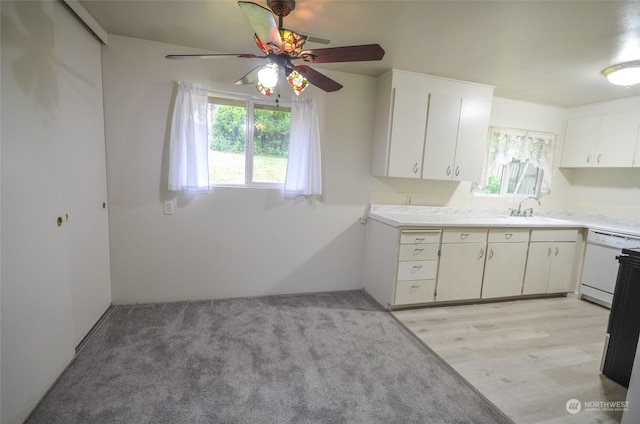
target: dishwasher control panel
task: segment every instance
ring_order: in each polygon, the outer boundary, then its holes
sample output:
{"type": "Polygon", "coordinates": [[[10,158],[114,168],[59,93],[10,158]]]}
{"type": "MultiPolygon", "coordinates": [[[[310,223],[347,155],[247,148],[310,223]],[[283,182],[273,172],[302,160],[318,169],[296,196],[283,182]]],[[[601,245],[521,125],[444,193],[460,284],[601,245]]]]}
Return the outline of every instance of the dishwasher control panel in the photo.
{"type": "Polygon", "coordinates": [[[587,238],[587,243],[595,244],[622,249],[623,248],[640,248],[640,238],[622,234],[611,233],[594,230],[589,230],[587,238]]]}

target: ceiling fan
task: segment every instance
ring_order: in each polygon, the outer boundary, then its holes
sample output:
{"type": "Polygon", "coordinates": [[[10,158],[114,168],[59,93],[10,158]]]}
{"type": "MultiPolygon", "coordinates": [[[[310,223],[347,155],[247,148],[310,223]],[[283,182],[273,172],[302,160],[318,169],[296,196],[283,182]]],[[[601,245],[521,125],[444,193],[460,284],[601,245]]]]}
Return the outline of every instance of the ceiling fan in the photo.
{"type": "Polygon", "coordinates": [[[310,63],[328,63],[381,60],[385,53],[380,45],[374,44],[302,50],[307,37],[283,27],[283,20],[295,7],[295,0],[267,0],[268,9],[252,2],[238,1],[239,5],[254,31],[254,40],[265,55],[260,56],[253,54],[190,54],[166,55],[169,59],[234,57],[251,59],[256,58],[268,59],[268,63],[255,68],[238,80],[235,84],[255,84],[258,91],[267,96],[273,95],[278,81],[279,70],[283,69],[288,82],[296,94],[300,94],[310,83],[327,92],[338,91],[342,85],[310,67],[303,64],[294,66],[293,61],[301,60],[310,63]],[[274,14],[280,18],[277,25],[274,14]]]}

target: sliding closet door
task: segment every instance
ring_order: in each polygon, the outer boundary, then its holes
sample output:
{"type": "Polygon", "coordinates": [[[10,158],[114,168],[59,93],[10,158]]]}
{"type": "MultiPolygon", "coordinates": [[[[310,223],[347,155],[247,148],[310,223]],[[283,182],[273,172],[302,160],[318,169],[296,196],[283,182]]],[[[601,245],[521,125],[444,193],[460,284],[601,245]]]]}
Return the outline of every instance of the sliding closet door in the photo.
{"type": "Polygon", "coordinates": [[[75,346],[110,304],[110,296],[107,215],[101,204],[106,201],[100,45],[66,8],[61,1],[4,1],[0,2],[1,22],[0,52],[1,124],[1,218],[2,222],[1,253],[1,366],[0,381],[2,409],[0,419],[1,423],[21,423],[72,359],[75,346]]]}
{"type": "Polygon", "coordinates": [[[79,343],[109,306],[111,301],[109,258],[106,172],[101,63],[101,44],[79,24],[76,18],[62,8],[56,8],[55,19],[57,25],[55,55],[61,66],[58,71],[60,148],[58,152],[62,175],[61,194],[64,200],[65,214],[64,232],[67,238],[67,261],[73,317],[75,344],[79,343]]]}

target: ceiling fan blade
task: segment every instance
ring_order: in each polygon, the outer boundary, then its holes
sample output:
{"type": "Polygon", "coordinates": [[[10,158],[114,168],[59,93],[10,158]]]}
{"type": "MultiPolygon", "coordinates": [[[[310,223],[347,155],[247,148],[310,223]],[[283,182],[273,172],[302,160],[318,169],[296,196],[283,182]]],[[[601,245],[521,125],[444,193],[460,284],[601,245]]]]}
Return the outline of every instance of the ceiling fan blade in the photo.
{"type": "Polygon", "coordinates": [[[235,82],[236,85],[255,84],[258,82],[258,71],[263,67],[262,65],[255,68],[235,82]]]}
{"type": "Polygon", "coordinates": [[[306,50],[298,57],[310,62],[315,63],[326,63],[381,60],[384,56],[385,52],[379,44],[370,44],[368,45],[361,45],[329,48],[306,50]]]}
{"type": "Polygon", "coordinates": [[[254,54],[171,54],[164,57],[170,59],[177,59],[194,58],[207,59],[212,58],[227,57],[250,58],[265,58],[268,56],[257,56],[254,54]]]}
{"type": "Polygon", "coordinates": [[[307,79],[310,83],[327,92],[331,92],[340,90],[343,86],[337,82],[324,75],[317,71],[305,65],[300,65],[295,67],[295,70],[307,79]]]}
{"type": "Polygon", "coordinates": [[[241,9],[260,41],[267,46],[272,45],[281,48],[282,46],[282,41],[276,21],[274,16],[270,10],[252,2],[239,1],[238,3],[241,9]]]}

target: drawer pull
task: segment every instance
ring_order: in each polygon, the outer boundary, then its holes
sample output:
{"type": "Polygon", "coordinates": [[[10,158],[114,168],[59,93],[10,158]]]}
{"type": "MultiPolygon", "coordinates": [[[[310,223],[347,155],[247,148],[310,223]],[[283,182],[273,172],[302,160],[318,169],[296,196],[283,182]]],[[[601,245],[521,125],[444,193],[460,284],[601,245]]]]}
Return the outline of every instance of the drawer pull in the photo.
{"type": "Polygon", "coordinates": [[[468,233],[461,233],[460,235],[460,239],[464,240],[465,239],[471,234],[468,233]]]}
{"type": "Polygon", "coordinates": [[[412,268],[412,270],[418,270],[422,269],[423,266],[421,265],[414,265],[412,268]]]}
{"type": "Polygon", "coordinates": [[[417,243],[425,241],[425,238],[424,237],[416,237],[415,240],[416,244],[417,243]]]}
{"type": "Polygon", "coordinates": [[[421,286],[416,284],[410,286],[411,291],[415,291],[421,288],[421,286]]]}
{"type": "Polygon", "coordinates": [[[512,238],[513,234],[514,233],[505,233],[505,238],[508,239],[512,238]]]}
{"type": "Polygon", "coordinates": [[[417,255],[423,252],[425,250],[422,248],[415,248],[413,252],[415,252],[412,254],[417,255]]]}

